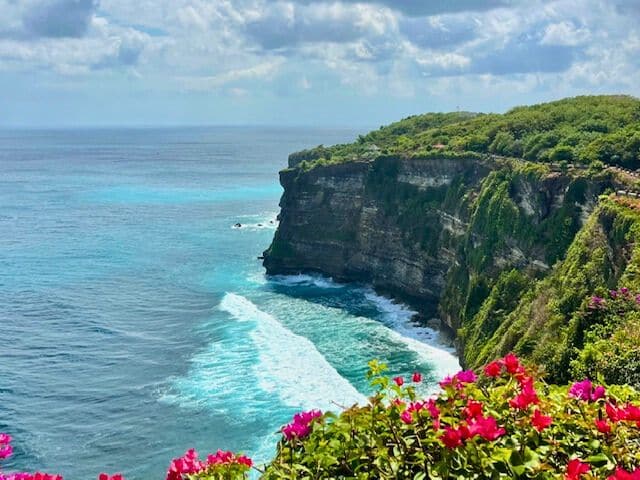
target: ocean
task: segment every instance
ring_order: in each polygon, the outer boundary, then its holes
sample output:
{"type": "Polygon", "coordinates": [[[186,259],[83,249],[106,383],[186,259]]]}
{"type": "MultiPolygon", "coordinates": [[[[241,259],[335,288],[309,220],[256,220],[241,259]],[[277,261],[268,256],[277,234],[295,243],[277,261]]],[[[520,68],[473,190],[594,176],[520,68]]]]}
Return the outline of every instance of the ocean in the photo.
{"type": "Polygon", "coordinates": [[[425,394],[434,388],[437,379],[458,369],[458,361],[433,330],[413,326],[409,308],[378,295],[366,285],[344,285],[320,276],[304,275],[267,278],[257,257],[268,247],[278,222],[279,176],[289,152],[321,144],[329,145],[353,140],[360,131],[293,128],[205,127],[197,128],[0,131],[0,430],[14,436],[15,455],[3,464],[3,471],[40,470],[63,474],[66,480],[95,479],[100,471],[124,473],[127,480],[163,479],[170,460],[194,446],[202,455],[221,448],[248,453],[260,464],[272,456],[280,428],[297,410],[315,408],[334,410],[365,400],[370,391],[365,376],[369,359],[386,361],[392,375],[422,371],[428,379],[422,387],[425,394]]]}

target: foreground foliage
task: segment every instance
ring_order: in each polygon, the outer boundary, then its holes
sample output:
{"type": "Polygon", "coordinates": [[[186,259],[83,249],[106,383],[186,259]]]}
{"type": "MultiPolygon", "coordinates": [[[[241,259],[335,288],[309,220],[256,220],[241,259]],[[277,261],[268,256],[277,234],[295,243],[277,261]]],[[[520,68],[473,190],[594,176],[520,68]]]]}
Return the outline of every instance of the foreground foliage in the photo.
{"type": "Polygon", "coordinates": [[[406,385],[403,379],[397,378],[392,382],[381,375],[385,366],[371,362],[370,378],[377,391],[367,406],[351,408],[338,416],[328,413],[311,421],[310,430],[299,436],[288,436],[279,443],[277,459],[267,468],[264,479],[302,478],[412,479],[435,478],[526,478],[549,479],[640,478],[640,448],[640,397],[632,388],[596,386],[587,380],[563,387],[548,385],[536,380],[536,372],[523,366],[518,358],[511,354],[487,365],[479,379],[473,371],[462,372],[441,382],[442,392],[435,398],[417,399],[414,385],[406,385]]]}
{"type": "MultiPolygon", "coordinates": [[[[297,413],[291,422],[283,427],[276,458],[264,470],[256,469],[267,480],[290,479],[496,479],[500,478],[585,480],[602,479],[615,480],[640,479],[640,395],[629,386],[605,387],[586,379],[568,386],[549,385],[537,379],[538,371],[525,365],[514,354],[510,354],[485,366],[479,375],[472,370],[462,371],[440,382],[441,393],[427,398],[418,398],[416,390],[423,377],[417,372],[409,379],[384,377],[385,365],[372,360],[368,376],[375,391],[367,405],[351,407],[338,415],[315,410],[297,413]]],[[[193,449],[172,461],[165,480],[234,480],[246,478],[253,462],[247,457],[222,450],[201,460],[193,449]]],[[[20,473],[0,474],[0,480],[63,480],[59,475],[20,473]]],[[[0,434],[0,458],[7,458],[12,452],[10,435],[0,434]]],[[[123,480],[122,476],[102,473],[97,480],[123,480]]],[[[596,296],[593,300],[596,310],[606,301],[596,296]]]]}

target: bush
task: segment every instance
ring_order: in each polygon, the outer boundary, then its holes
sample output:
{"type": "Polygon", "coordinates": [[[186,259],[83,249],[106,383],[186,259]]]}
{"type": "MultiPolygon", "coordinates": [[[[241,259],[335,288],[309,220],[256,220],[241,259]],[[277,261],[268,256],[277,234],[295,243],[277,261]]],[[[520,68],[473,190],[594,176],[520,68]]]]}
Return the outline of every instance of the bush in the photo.
{"type": "MultiPolygon", "coordinates": [[[[551,479],[638,478],[640,461],[639,396],[631,387],[607,387],[594,385],[588,380],[563,387],[547,385],[536,380],[536,370],[523,366],[518,358],[511,354],[486,366],[480,378],[472,371],[461,372],[441,382],[442,393],[429,399],[417,399],[415,383],[407,385],[403,378],[388,379],[382,376],[385,366],[371,361],[369,376],[377,392],[365,407],[354,407],[337,416],[330,413],[311,419],[302,435],[290,435],[279,443],[277,458],[267,468],[263,478],[270,480],[300,478],[412,479],[524,478],[551,479]]],[[[420,381],[420,374],[415,374],[413,380],[420,381]]]]}

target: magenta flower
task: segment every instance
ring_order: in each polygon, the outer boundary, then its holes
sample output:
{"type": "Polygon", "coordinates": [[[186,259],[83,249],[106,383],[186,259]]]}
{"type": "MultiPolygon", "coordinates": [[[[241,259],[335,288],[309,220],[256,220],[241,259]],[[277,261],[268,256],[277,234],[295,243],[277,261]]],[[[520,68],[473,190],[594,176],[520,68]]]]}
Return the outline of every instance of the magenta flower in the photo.
{"type": "Polygon", "coordinates": [[[581,382],[577,382],[572,385],[569,391],[569,396],[573,398],[580,399],[585,401],[589,401],[591,397],[592,384],[590,380],[586,379],[581,382]]]}
{"type": "Polygon", "coordinates": [[[400,420],[406,424],[411,424],[413,421],[412,411],[406,410],[400,415],[400,420]]]}
{"type": "Polygon", "coordinates": [[[320,410],[312,410],[305,412],[300,412],[294,415],[293,421],[282,428],[282,432],[286,440],[291,440],[295,438],[303,438],[309,435],[311,431],[311,423],[317,418],[323,415],[320,410]]]}
{"type": "Polygon", "coordinates": [[[584,381],[574,383],[569,390],[569,397],[578,399],[589,402],[597,401],[605,396],[606,392],[603,386],[598,386],[594,388],[592,382],[588,379],[582,380],[584,381]]]}
{"type": "Polygon", "coordinates": [[[461,371],[456,374],[455,377],[459,382],[464,384],[467,383],[474,383],[477,379],[477,375],[472,371],[474,370],[468,370],[464,371],[461,371]]]}

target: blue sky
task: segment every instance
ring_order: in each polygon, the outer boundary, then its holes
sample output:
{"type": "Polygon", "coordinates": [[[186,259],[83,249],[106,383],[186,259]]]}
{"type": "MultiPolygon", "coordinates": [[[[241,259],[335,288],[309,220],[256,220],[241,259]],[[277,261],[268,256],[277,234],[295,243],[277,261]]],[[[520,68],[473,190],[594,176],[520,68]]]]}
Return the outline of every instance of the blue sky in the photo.
{"type": "Polygon", "coordinates": [[[414,113],[452,110],[503,111],[513,106],[590,93],[626,93],[640,96],[640,0],[381,0],[375,1],[235,0],[0,0],[0,126],[188,125],[199,124],[246,124],[334,126],[376,126],[414,113]]]}

